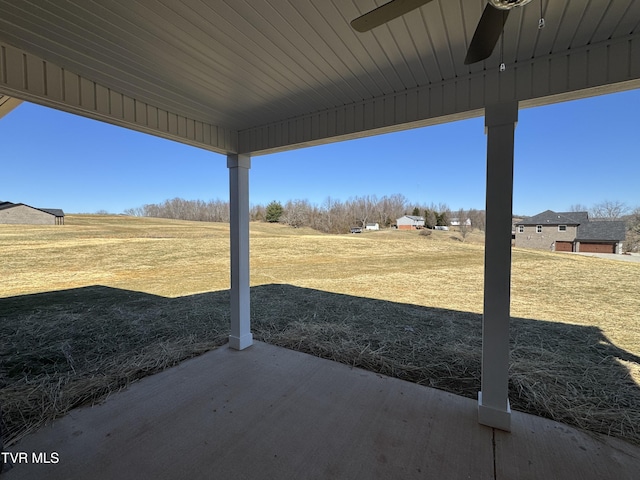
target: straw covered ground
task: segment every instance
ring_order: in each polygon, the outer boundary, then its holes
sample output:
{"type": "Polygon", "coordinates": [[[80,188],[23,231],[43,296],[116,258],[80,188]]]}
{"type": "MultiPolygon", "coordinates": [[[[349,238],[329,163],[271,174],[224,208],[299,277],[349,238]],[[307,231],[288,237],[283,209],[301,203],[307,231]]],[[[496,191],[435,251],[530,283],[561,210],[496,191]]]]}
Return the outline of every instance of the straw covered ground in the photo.
{"type": "MultiPolygon", "coordinates": [[[[4,254],[0,269],[0,404],[3,410],[5,443],[11,443],[75,406],[98,402],[133,381],[225,343],[229,327],[229,252],[228,225],[113,216],[67,216],[66,226],[0,226],[0,246],[4,254]]],[[[483,257],[482,236],[475,232],[462,243],[455,232],[437,231],[428,236],[398,231],[367,232],[360,235],[324,235],[310,230],[255,223],[251,231],[252,315],[254,335],[257,339],[475,398],[480,387],[480,365],[483,257]]],[[[513,249],[510,397],[513,408],[561,421],[586,430],[609,434],[640,445],[640,264],[571,255],[513,249]]]]}

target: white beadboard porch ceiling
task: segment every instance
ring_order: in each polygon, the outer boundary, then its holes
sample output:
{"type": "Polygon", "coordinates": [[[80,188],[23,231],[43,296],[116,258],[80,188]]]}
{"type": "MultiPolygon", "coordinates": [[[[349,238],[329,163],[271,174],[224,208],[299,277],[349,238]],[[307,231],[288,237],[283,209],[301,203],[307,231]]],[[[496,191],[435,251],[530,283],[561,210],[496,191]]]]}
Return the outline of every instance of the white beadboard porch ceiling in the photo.
{"type": "MultiPolygon", "coordinates": [[[[169,112],[235,132],[241,132],[312,114],[435,85],[443,85],[497,70],[502,57],[509,68],[590,49],[600,44],[607,48],[616,40],[627,44],[624,55],[640,57],[640,0],[533,0],[528,6],[512,10],[505,29],[502,55],[499,43],[490,59],[467,67],[462,62],[486,0],[436,0],[367,33],[358,33],[349,26],[351,20],[388,0],[0,0],[0,40],[117,92],[169,112]],[[537,29],[542,7],[547,28],[537,29]]],[[[636,61],[628,60],[622,80],[640,78],[636,61]]],[[[560,93],[572,90],[572,86],[560,88],[560,93]]],[[[608,78],[595,84],[609,84],[608,78]]]]}

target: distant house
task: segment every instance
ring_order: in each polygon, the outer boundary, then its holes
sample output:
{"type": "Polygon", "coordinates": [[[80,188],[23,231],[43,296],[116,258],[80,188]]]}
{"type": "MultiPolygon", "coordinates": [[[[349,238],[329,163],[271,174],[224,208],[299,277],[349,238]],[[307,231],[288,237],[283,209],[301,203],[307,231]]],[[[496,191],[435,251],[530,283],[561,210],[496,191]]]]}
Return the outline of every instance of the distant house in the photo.
{"type": "Polygon", "coordinates": [[[372,230],[376,231],[379,230],[379,224],[377,223],[368,223],[365,225],[365,229],[368,230],[372,230]]]}
{"type": "Polygon", "coordinates": [[[542,249],[556,251],[602,253],[622,253],[622,246],[626,233],[626,227],[623,221],[590,220],[587,212],[556,212],[548,210],[534,216],[525,218],[515,224],[515,247],[542,249]]]}
{"type": "Polygon", "coordinates": [[[511,233],[512,239],[512,246],[515,245],[516,231],[516,224],[523,220],[523,218],[520,218],[512,217],[511,233]]]}
{"type": "Polygon", "coordinates": [[[11,202],[0,202],[0,224],[21,224],[44,225],[64,225],[64,213],[61,209],[39,208],[32,207],[21,203],[15,204],[11,202]]]}
{"type": "Polygon", "coordinates": [[[405,215],[397,219],[397,227],[399,230],[403,230],[420,229],[424,228],[425,221],[423,216],[419,216],[405,215]]]}
{"type": "MultiPolygon", "coordinates": [[[[456,217],[452,218],[451,217],[450,224],[452,226],[460,226],[461,224],[460,219],[456,217]]],[[[467,226],[471,226],[471,219],[467,218],[464,222],[464,225],[467,226]]]]}

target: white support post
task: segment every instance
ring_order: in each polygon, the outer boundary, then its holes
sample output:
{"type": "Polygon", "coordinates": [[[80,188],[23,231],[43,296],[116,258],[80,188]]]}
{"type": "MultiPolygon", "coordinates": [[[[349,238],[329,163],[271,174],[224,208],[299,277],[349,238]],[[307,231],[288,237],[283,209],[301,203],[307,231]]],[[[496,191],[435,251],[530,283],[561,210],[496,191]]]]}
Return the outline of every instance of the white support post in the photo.
{"type": "Polygon", "coordinates": [[[229,337],[229,347],[238,350],[242,350],[252,345],[253,341],[250,322],[250,281],[249,248],[249,171],[251,164],[250,155],[228,154],[227,159],[227,165],[229,169],[230,189],[230,230],[231,274],[231,333],[229,337]]]}
{"type": "Polygon", "coordinates": [[[511,414],[508,396],[509,340],[510,310],[511,247],[513,180],[514,132],[518,113],[518,103],[514,101],[485,107],[485,124],[487,136],[486,230],[485,244],[484,299],[482,361],[482,380],[478,405],[479,423],[510,432],[511,414]]]}

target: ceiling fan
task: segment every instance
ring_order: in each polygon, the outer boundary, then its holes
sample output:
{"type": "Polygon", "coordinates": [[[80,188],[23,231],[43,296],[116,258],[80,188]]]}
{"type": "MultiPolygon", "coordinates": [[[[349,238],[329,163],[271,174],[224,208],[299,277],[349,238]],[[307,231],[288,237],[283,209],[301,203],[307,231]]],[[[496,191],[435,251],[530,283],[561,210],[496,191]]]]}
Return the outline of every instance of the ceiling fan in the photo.
{"type": "MultiPolygon", "coordinates": [[[[488,58],[492,53],[502,32],[511,8],[527,5],[532,0],[489,0],[480,19],[468,49],[464,63],[466,65],[472,64],[488,58]]],[[[352,28],[359,32],[365,32],[418,8],[433,0],[393,0],[355,19],[351,23],[352,28]]]]}

